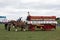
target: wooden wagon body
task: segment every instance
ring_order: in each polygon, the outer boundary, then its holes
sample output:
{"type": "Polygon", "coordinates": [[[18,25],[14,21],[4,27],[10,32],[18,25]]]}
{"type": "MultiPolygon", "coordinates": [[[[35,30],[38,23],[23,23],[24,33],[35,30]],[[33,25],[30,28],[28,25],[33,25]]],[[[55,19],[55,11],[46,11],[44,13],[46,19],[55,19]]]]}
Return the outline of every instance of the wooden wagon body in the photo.
{"type": "Polygon", "coordinates": [[[30,30],[34,31],[35,30],[35,26],[38,26],[36,27],[44,30],[50,30],[54,28],[56,29],[56,23],[57,25],[56,16],[29,16],[31,15],[27,16],[27,22],[30,26],[29,27],[30,30]]]}

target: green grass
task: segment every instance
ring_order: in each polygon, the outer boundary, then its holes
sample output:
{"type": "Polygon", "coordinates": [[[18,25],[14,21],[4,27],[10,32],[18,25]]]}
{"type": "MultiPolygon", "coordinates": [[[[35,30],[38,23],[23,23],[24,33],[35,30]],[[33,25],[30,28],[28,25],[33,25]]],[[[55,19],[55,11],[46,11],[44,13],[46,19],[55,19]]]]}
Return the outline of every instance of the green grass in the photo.
{"type": "Polygon", "coordinates": [[[21,31],[15,32],[14,30],[8,31],[7,32],[4,28],[4,25],[0,24],[0,40],[60,40],[60,27],[57,27],[57,29],[53,31],[24,31],[26,32],[21,31]]]}

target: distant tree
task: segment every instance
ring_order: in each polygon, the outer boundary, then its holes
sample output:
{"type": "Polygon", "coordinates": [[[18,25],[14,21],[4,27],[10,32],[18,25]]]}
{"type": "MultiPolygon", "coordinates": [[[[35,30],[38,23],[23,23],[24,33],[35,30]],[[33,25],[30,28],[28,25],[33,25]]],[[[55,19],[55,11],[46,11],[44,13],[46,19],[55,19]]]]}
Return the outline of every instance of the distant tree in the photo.
{"type": "Polygon", "coordinates": [[[59,20],[60,18],[56,18],[56,20],[59,20]]]}
{"type": "Polygon", "coordinates": [[[56,18],[56,20],[60,25],[60,18],[56,18]]]}

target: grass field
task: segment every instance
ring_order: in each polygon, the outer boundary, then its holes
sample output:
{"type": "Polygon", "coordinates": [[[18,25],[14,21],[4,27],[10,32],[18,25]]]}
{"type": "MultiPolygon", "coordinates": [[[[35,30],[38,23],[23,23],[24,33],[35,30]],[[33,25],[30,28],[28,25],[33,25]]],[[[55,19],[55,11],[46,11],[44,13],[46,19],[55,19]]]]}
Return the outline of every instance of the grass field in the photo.
{"type": "Polygon", "coordinates": [[[0,23],[0,40],[60,40],[60,27],[57,27],[57,29],[53,31],[24,31],[26,32],[20,31],[16,32],[12,30],[11,31],[7,31],[4,29],[4,25],[1,25],[0,23]]]}

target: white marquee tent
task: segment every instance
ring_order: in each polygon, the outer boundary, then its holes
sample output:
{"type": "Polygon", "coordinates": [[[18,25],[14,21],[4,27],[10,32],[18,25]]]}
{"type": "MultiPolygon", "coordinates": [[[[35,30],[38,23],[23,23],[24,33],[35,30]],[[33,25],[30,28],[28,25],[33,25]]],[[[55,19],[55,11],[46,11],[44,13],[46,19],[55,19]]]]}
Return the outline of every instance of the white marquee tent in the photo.
{"type": "Polygon", "coordinates": [[[7,22],[6,16],[0,16],[0,22],[7,22]]]}

